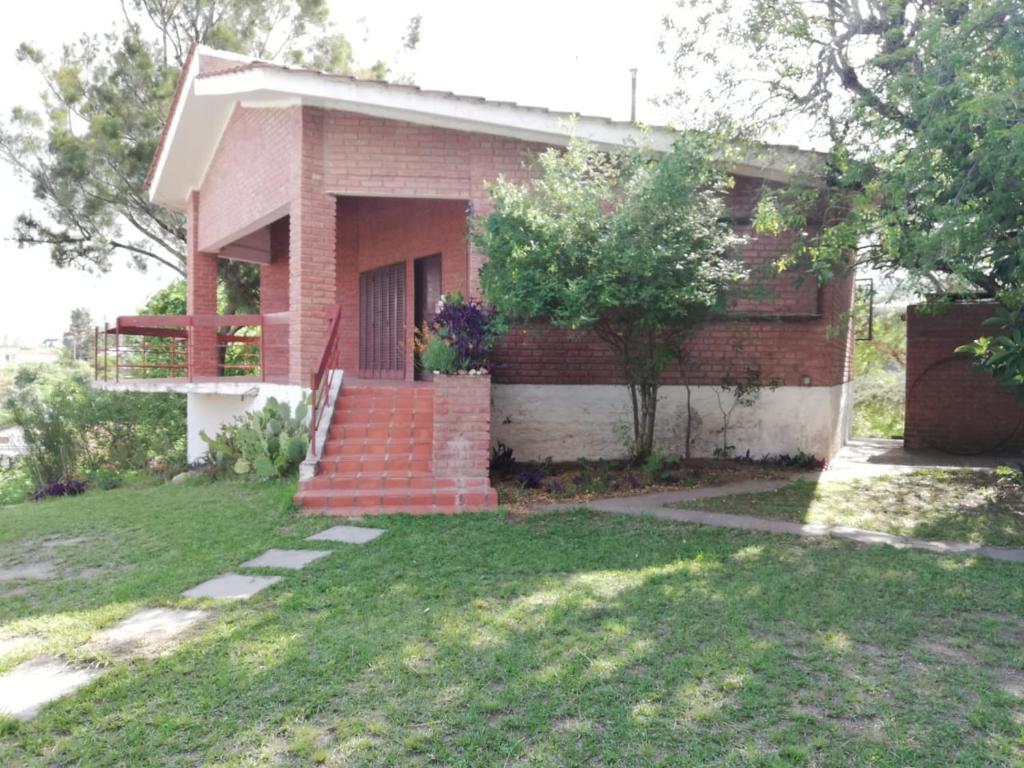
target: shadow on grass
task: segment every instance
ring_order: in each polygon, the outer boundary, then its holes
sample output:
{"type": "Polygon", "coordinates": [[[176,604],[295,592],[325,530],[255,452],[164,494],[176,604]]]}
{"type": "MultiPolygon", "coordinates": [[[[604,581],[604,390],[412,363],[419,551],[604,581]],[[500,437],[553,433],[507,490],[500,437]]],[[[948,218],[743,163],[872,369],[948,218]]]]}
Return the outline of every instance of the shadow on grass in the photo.
{"type": "Polygon", "coordinates": [[[835,524],[932,540],[962,541],[1012,547],[1024,547],[1024,489],[997,483],[990,473],[967,470],[924,470],[913,473],[847,480],[802,479],[773,492],[740,494],[685,504],[711,512],[724,512],[806,523],[835,524]]]}
{"type": "Polygon", "coordinates": [[[161,764],[534,765],[965,765],[998,764],[1019,753],[1021,702],[997,691],[998,666],[1024,641],[1024,592],[1015,566],[684,526],[663,521],[577,513],[532,516],[515,526],[494,515],[385,519],[386,536],[363,548],[345,547],[247,604],[224,607],[212,626],[167,658],[128,665],[4,737],[0,753],[10,763],[145,764],[158,754],[161,764]],[[936,638],[973,649],[962,663],[934,657],[936,638]]]}

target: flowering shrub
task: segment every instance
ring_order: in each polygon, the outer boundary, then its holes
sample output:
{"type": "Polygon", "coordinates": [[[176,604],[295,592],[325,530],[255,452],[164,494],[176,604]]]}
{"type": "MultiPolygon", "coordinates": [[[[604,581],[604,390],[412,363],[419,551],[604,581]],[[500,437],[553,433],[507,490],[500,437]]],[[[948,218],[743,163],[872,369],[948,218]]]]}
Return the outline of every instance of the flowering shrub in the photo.
{"type": "Polygon", "coordinates": [[[501,334],[501,329],[491,309],[478,301],[464,299],[460,294],[443,295],[438,303],[436,316],[428,325],[421,341],[424,368],[442,373],[453,373],[463,371],[474,371],[485,372],[490,364],[490,355],[495,343],[501,334]],[[432,367],[432,361],[437,361],[438,367],[432,367]],[[446,349],[439,349],[442,344],[446,349]]]}

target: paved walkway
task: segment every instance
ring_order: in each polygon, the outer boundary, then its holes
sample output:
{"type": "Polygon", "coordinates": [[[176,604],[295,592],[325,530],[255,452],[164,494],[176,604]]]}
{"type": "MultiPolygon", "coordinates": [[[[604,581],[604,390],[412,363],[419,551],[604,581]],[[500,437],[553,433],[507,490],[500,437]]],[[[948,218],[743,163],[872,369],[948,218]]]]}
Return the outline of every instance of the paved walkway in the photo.
{"type": "MultiPolygon", "coordinates": [[[[958,457],[932,452],[904,452],[901,440],[852,440],[836,457],[825,471],[799,474],[783,480],[748,480],[717,486],[631,496],[602,498],[585,503],[587,508],[605,512],[647,516],[717,527],[810,537],[832,537],[867,544],[884,544],[898,548],[919,549],[942,554],[969,554],[1002,561],[1024,562],[1024,550],[952,541],[934,541],[838,525],[800,523],[745,515],[678,509],[673,505],[736,494],[771,492],[801,478],[821,481],[842,480],[906,473],[925,468],[992,468],[1008,460],[995,457],[958,457]]],[[[542,511],[565,509],[566,503],[539,506],[542,511]]]]}
{"type": "Polygon", "coordinates": [[[960,468],[993,469],[1001,464],[1021,461],[1021,456],[961,456],[933,450],[920,450],[908,451],[904,449],[902,440],[875,438],[856,438],[849,441],[831,460],[827,469],[820,473],[824,479],[850,479],[908,473],[923,469],[955,469],[960,468]]]}

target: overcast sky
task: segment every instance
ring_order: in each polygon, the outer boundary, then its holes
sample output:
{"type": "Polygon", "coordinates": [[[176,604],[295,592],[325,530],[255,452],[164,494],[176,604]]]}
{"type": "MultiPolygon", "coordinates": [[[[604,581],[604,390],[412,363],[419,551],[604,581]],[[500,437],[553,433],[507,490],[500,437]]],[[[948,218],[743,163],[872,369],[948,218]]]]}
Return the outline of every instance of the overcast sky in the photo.
{"type": "MultiPolygon", "coordinates": [[[[676,117],[650,103],[652,98],[668,94],[673,84],[668,61],[657,52],[662,16],[675,5],[669,0],[641,0],[604,6],[591,0],[519,0],[515,3],[482,3],[477,0],[389,0],[385,2],[334,1],[334,21],[351,38],[361,64],[377,59],[394,60],[410,16],[423,14],[421,43],[415,52],[401,55],[397,67],[424,87],[622,119],[629,117],[630,67],[639,68],[638,119],[649,123],[666,122],[676,117]]],[[[76,270],[59,270],[50,263],[46,249],[20,250],[10,240],[13,218],[32,204],[31,190],[13,178],[4,165],[0,187],[0,338],[33,344],[62,335],[73,307],[86,306],[98,321],[134,313],[150,294],[175,278],[169,270],[155,268],[146,275],[119,263],[110,274],[98,278],[76,270]]],[[[0,111],[6,116],[14,105],[35,103],[40,86],[31,69],[16,63],[13,52],[21,41],[30,41],[51,52],[83,33],[107,31],[120,15],[119,0],[35,0],[19,5],[0,28],[0,111]]]]}

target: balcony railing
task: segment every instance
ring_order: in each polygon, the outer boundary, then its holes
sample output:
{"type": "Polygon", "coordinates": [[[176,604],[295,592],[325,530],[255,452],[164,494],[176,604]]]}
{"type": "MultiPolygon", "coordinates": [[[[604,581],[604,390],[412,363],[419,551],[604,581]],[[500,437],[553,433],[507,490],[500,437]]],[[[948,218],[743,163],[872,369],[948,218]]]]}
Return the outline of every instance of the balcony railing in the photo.
{"type": "Polygon", "coordinates": [[[151,379],[172,379],[192,382],[236,378],[263,381],[286,381],[288,372],[288,311],[257,315],[196,315],[128,316],[119,317],[114,324],[96,328],[94,354],[95,379],[106,382],[151,379]]]}

